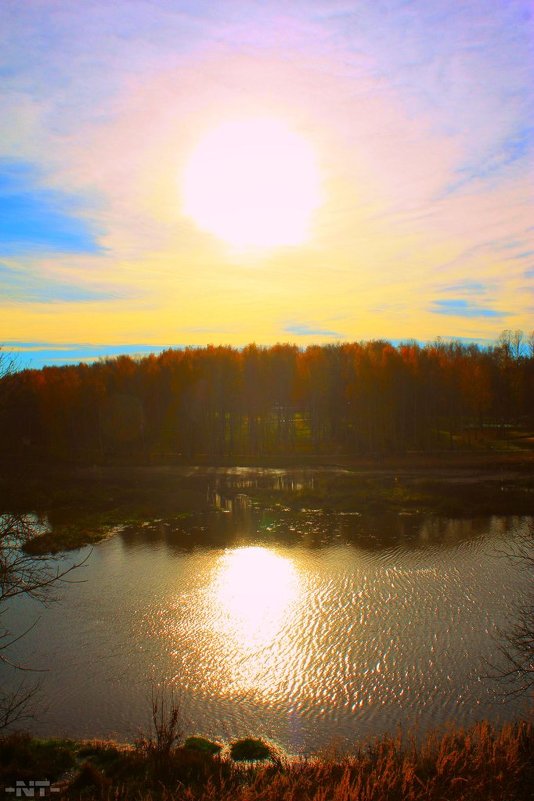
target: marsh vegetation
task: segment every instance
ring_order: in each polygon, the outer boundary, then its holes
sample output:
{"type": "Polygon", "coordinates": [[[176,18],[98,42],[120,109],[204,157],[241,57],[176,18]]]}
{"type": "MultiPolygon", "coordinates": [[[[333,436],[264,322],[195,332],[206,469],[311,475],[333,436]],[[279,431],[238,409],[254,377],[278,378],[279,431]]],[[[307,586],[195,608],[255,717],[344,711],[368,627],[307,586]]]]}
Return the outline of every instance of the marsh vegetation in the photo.
{"type": "MultiPolygon", "coordinates": [[[[173,747],[162,759],[141,746],[123,746],[111,741],[36,740],[23,734],[0,738],[0,783],[6,786],[22,777],[47,776],[61,794],[73,799],[175,799],[179,801],[293,801],[297,798],[301,801],[441,801],[445,798],[451,801],[530,801],[534,777],[531,758],[534,750],[534,730],[532,724],[524,722],[498,728],[482,722],[466,730],[457,728],[431,732],[421,741],[398,734],[355,744],[351,752],[344,755],[326,754],[303,760],[271,757],[265,743],[260,758],[248,764],[180,744],[173,747]]],[[[234,742],[234,750],[243,744],[234,742]]]]}

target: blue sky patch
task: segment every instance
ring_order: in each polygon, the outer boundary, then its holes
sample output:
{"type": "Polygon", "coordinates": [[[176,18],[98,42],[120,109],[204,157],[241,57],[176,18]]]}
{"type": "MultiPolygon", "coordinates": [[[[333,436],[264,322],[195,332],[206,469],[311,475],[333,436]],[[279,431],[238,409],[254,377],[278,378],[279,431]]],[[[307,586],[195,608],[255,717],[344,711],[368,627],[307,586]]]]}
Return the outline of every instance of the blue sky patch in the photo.
{"type": "Polygon", "coordinates": [[[183,346],[137,344],[127,345],[108,345],[84,343],[57,343],[12,341],[4,343],[3,350],[14,362],[15,370],[32,369],[40,369],[45,366],[61,366],[83,362],[94,362],[101,358],[112,358],[120,355],[139,356],[146,356],[152,353],[158,354],[170,347],[179,348],[183,346]]]}
{"type": "Polygon", "coordinates": [[[81,215],[81,203],[79,198],[59,191],[45,188],[39,183],[39,173],[31,164],[9,160],[0,159],[0,245],[3,255],[15,255],[30,251],[92,253],[100,252],[101,248],[96,239],[96,234],[91,225],[81,215]]]}
{"type": "Polygon", "coordinates": [[[500,318],[505,316],[509,313],[477,305],[466,299],[454,299],[445,299],[435,300],[430,311],[438,314],[471,318],[500,318]]]}
{"type": "MultiPolygon", "coordinates": [[[[187,346],[180,344],[153,345],[149,344],[108,345],[85,343],[58,343],[42,341],[12,341],[4,342],[2,351],[8,358],[13,360],[15,370],[34,369],[40,369],[46,366],[58,366],[75,365],[81,362],[91,363],[101,359],[112,358],[122,355],[127,355],[131,357],[143,357],[152,354],[159,355],[163,350],[174,349],[182,349],[187,346]]],[[[465,344],[473,343],[481,347],[485,347],[492,344],[493,340],[481,337],[447,336],[442,336],[441,340],[445,342],[461,342],[465,344]]],[[[390,339],[389,342],[396,347],[405,344],[415,343],[421,347],[425,346],[426,340],[390,339]]]]}

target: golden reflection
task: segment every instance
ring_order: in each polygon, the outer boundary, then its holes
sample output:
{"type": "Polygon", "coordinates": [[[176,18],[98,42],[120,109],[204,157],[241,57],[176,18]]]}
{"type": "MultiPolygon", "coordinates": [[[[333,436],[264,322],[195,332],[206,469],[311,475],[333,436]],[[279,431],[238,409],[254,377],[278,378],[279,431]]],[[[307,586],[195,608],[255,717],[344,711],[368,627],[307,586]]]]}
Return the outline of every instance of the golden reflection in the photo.
{"type": "Polygon", "coordinates": [[[272,662],[272,645],[278,650],[280,643],[275,641],[283,635],[283,631],[293,617],[295,605],[299,596],[299,574],[292,560],[268,548],[253,546],[227,551],[222,557],[213,585],[214,599],[219,611],[217,623],[218,633],[230,639],[235,664],[241,659],[251,658],[257,669],[265,668],[268,662],[272,662]]]}

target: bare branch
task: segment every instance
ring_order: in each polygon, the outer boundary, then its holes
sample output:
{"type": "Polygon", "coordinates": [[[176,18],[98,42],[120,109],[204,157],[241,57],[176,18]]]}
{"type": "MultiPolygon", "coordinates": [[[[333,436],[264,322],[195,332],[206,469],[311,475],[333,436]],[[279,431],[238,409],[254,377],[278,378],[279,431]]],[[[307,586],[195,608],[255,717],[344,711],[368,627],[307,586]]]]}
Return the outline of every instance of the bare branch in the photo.
{"type": "Polygon", "coordinates": [[[29,687],[22,681],[13,692],[0,694],[0,729],[6,728],[14,723],[19,723],[24,720],[32,719],[34,716],[34,704],[40,691],[40,684],[35,684],[29,687]]]}
{"type": "MultiPolygon", "coordinates": [[[[43,604],[56,600],[58,596],[55,591],[64,583],[72,583],[72,579],[68,578],[72,572],[87,562],[91,552],[87,553],[80,561],[66,565],[50,554],[32,554],[26,551],[27,544],[39,534],[43,527],[39,520],[33,515],[12,513],[0,514],[0,617],[5,609],[5,603],[19,596],[28,596],[43,604]]],[[[0,693],[0,729],[19,721],[32,717],[31,705],[34,701],[37,688],[21,683],[13,693],[0,693]]],[[[20,633],[14,635],[4,626],[0,628],[0,662],[20,671],[42,672],[40,670],[20,663],[10,658],[9,652],[15,644],[28,634],[39,621],[37,620],[20,633]]]]}
{"type": "MultiPolygon", "coordinates": [[[[498,645],[499,650],[503,657],[505,666],[498,667],[493,664],[488,665],[493,669],[493,677],[507,685],[504,695],[511,698],[530,693],[534,688],[534,593],[531,589],[529,595],[515,608],[515,622],[509,631],[499,631],[501,641],[498,645]]],[[[534,569],[534,525],[529,528],[519,540],[514,543],[514,550],[500,551],[508,558],[519,563],[529,572],[534,569]]]]}

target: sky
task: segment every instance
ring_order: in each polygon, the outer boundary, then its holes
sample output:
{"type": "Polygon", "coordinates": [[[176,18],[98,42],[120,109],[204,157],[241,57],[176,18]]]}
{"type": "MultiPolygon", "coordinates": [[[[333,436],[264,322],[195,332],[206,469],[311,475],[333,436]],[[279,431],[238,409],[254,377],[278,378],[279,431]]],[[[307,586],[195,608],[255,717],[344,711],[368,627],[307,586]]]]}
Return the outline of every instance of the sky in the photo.
{"type": "Polygon", "coordinates": [[[284,0],[189,0],[2,0],[0,7],[0,345],[25,366],[65,363],[121,353],[142,354],[171,346],[292,342],[300,344],[376,339],[429,341],[440,335],[483,343],[495,340],[503,329],[534,329],[534,171],[533,148],[534,4],[525,0],[284,0]]]}

